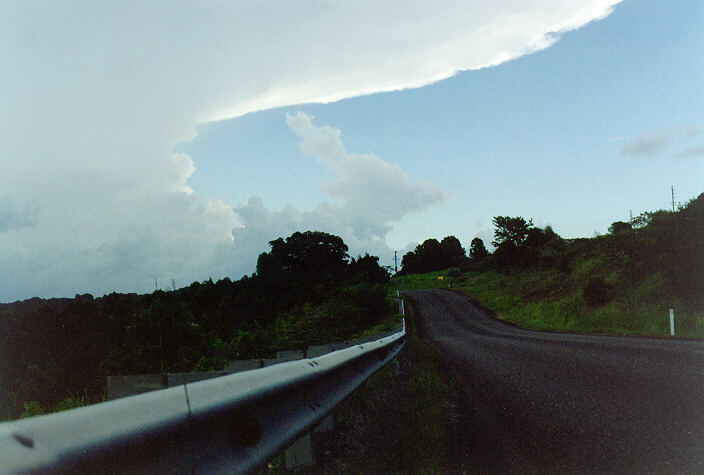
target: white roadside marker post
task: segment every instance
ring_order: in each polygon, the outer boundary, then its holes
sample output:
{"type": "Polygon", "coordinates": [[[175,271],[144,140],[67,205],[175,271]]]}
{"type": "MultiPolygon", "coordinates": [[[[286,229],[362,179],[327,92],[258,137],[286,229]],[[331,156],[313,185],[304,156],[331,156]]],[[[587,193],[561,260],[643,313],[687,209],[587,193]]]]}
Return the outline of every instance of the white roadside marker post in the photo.
{"type": "Polygon", "coordinates": [[[675,335],[674,322],[674,311],[673,309],[669,309],[670,325],[670,335],[673,336],[675,335]]]}

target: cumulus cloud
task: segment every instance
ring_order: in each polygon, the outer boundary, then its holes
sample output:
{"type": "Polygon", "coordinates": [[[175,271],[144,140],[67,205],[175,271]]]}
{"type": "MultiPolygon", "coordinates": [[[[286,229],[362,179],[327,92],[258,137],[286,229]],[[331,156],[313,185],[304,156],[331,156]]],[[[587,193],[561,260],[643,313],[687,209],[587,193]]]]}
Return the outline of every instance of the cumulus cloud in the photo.
{"type": "MultiPolygon", "coordinates": [[[[234,275],[251,256],[237,251],[251,246],[246,237],[261,224],[241,222],[251,202],[234,210],[224,203],[201,196],[186,184],[196,165],[187,155],[171,153],[176,143],[192,139],[198,121],[217,120],[263,109],[306,102],[328,102],[358,95],[422,86],[465,70],[486,67],[550,46],[564,33],[607,15],[618,0],[546,0],[530,2],[483,0],[431,4],[423,1],[406,1],[402,12],[395,3],[334,2],[326,5],[277,2],[111,2],[4,1],[0,18],[0,171],[0,191],[13,199],[2,204],[3,230],[0,234],[0,301],[35,296],[62,296],[80,292],[147,291],[156,275],[182,283],[214,276],[234,275]]],[[[348,159],[320,158],[340,179],[324,189],[343,204],[321,204],[315,213],[268,216],[306,224],[335,215],[337,225],[349,227],[360,242],[376,242],[397,215],[421,209],[439,198],[429,186],[410,183],[399,169],[370,155],[348,159]],[[355,196],[354,188],[368,178],[376,185],[414,192],[384,204],[385,193],[370,185],[364,188],[368,196],[355,196]],[[382,201],[370,209],[371,217],[362,216],[361,209],[376,199],[382,201]]]]}
{"type": "Polygon", "coordinates": [[[674,154],[674,158],[686,158],[700,156],[704,156],[704,145],[701,145],[689,148],[688,148],[674,154]]]}
{"type": "Polygon", "coordinates": [[[259,253],[268,249],[267,242],[281,236],[286,236],[297,230],[317,230],[340,235],[348,245],[353,256],[366,252],[382,256],[390,256],[392,252],[385,242],[385,236],[391,229],[391,224],[410,213],[420,212],[445,200],[445,193],[435,186],[411,182],[406,173],[399,167],[386,162],[372,154],[359,154],[347,152],[340,138],[342,132],[329,126],[316,126],[306,114],[299,112],[295,115],[286,115],[287,124],[300,139],[300,150],[331,171],[336,177],[335,181],[323,185],[323,189],[340,203],[322,202],[311,211],[301,211],[290,205],[278,212],[268,210],[260,197],[251,197],[246,205],[237,206],[234,210],[242,225],[234,230],[233,234],[238,254],[255,257],[259,253]]]}
{"type": "Polygon", "coordinates": [[[340,131],[328,126],[316,127],[305,113],[299,112],[295,116],[287,115],[287,124],[301,139],[300,148],[303,153],[314,158],[338,176],[337,180],[324,186],[323,190],[331,196],[342,201],[344,205],[338,208],[332,205],[324,205],[328,214],[334,213],[354,229],[357,238],[382,237],[391,229],[390,222],[395,221],[412,212],[421,211],[432,205],[440,203],[445,197],[444,192],[433,186],[417,183],[411,183],[405,172],[399,167],[386,162],[372,154],[359,154],[346,152],[340,138],[340,131]]]}
{"type": "Polygon", "coordinates": [[[383,238],[371,236],[359,238],[357,231],[336,212],[340,209],[333,205],[324,203],[309,211],[301,211],[289,205],[280,211],[272,211],[266,208],[263,201],[260,197],[251,197],[247,203],[233,208],[244,224],[233,231],[236,247],[236,261],[244,272],[251,272],[257,256],[261,252],[269,250],[268,242],[279,237],[285,237],[296,231],[309,230],[316,230],[331,233],[342,237],[349,248],[352,256],[360,255],[366,252],[383,257],[393,254],[383,238]]]}
{"type": "Polygon", "coordinates": [[[654,155],[666,149],[675,142],[684,138],[692,137],[699,134],[699,130],[693,126],[680,126],[646,133],[629,140],[621,149],[621,153],[628,156],[637,157],[641,157],[654,155]]]}

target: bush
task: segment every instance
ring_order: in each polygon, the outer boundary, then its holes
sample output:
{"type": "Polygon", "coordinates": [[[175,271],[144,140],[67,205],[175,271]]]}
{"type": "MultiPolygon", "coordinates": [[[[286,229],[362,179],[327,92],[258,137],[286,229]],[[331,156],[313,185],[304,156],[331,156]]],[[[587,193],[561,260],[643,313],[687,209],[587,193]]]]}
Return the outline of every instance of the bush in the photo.
{"type": "Polygon", "coordinates": [[[36,401],[30,401],[24,403],[24,409],[19,418],[23,418],[32,417],[45,414],[46,412],[40,403],[36,401]]]}
{"type": "Polygon", "coordinates": [[[583,291],[583,297],[588,306],[595,308],[600,307],[609,302],[609,285],[600,277],[591,277],[583,291]]]}

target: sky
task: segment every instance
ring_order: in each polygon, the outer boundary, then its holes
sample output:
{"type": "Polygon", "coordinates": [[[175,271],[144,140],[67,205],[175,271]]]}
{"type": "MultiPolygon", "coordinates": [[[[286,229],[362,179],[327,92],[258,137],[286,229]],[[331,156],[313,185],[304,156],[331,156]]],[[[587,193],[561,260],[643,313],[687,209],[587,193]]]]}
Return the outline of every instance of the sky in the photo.
{"type": "Polygon", "coordinates": [[[569,239],[604,233],[612,222],[671,205],[671,185],[681,204],[704,191],[704,3],[688,1],[612,0],[313,2],[87,2],[82,1],[0,1],[0,303],[34,297],[70,297],[77,293],[143,292],[193,282],[254,273],[257,255],[269,249],[268,241],[297,231],[318,230],[342,236],[354,257],[369,252],[388,264],[423,240],[455,235],[467,249],[474,236],[491,242],[493,215],[522,216],[569,239]]]}

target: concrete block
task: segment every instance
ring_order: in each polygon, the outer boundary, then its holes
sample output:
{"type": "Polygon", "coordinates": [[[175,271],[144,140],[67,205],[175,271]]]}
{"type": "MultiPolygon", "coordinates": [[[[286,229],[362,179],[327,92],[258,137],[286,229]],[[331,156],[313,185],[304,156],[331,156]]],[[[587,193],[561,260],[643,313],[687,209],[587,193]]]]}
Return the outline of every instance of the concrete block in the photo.
{"type": "Polygon", "coordinates": [[[224,371],[210,371],[208,372],[195,372],[173,373],[169,373],[167,376],[167,385],[170,387],[186,384],[194,383],[195,382],[222,376],[229,374],[224,371]]]}
{"type": "Polygon", "coordinates": [[[287,449],[285,451],[285,463],[287,469],[293,469],[297,467],[310,466],[314,464],[313,451],[311,437],[311,433],[309,432],[297,441],[287,449]]]}
{"type": "Polygon", "coordinates": [[[287,350],[283,351],[277,351],[277,358],[271,359],[262,359],[262,366],[266,367],[281,363],[303,359],[305,354],[303,350],[287,350]]]}
{"type": "Polygon", "coordinates": [[[277,351],[276,358],[282,360],[287,361],[291,361],[305,358],[305,352],[301,349],[297,349],[295,350],[289,350],[277,351]]]}
{"type": "Polygon", "coordinates": [[[185,384],[185,380],[184,377],[185,373],[169,373],[167,376],[167,387],[172,387],[181,385],[185,384]]]}
{"type": "Polygon", "coordinates": [[[146,375],[122,375],[108,376],[107,381],[107,398],[110,400],[156,390],[167,388],[167,375],[163,374],[148,374],[146,375]]]}
{"type": "Polygon", "coordinates": [[[262,367],[262,359],[251,359],[249,360],[238,360],[230,361],[225,368],[226,373],[234,373],[258,369],[262,367]]]}
{"type": "Polygon", "coordinates": [[[355,338],[351,340],[350,341],[350,346],[354,346],[361,345],[374,341],[375,341],[381,338],[381,336],[375,335],[371,336],[366,336],[368,337],[355,338]]]}
{"type": "Polygon", "coordinates": [[[209,371],[207,372],[198,372],[184,373],[184,380],[185,384],[188,384],[204,380],[210,379],[227,375],[228,373],[224,371],[209,371]]]}
{"type": "Polygon", "coordinates": [[[346,348],[352,345],[343,341],[338,343],[332,343],[321,345],[313,345],[309,347],[306,352],[307,358],[314,358],[335,351],[346,348]]]}

